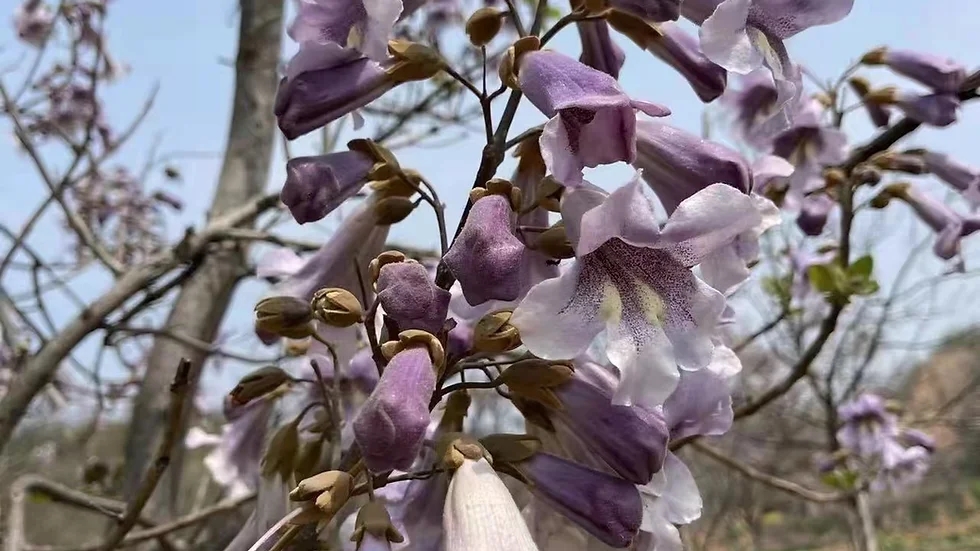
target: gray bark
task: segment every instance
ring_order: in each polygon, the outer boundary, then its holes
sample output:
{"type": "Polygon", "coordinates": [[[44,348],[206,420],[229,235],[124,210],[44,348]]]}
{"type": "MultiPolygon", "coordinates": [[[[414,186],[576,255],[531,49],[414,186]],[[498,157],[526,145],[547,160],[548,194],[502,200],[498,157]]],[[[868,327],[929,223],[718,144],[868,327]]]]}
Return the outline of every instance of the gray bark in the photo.
{"type": "MultiPolygon", "coordinates": [[[[268,179],[276,129],[273,104],[278,82],[277,67],[279,62],[284,0],[240,0],[240,20],[233,107],[224,159],[209,216],[218,216],[262,194],[268,179]]],[[[156,338],[147,359],[146,372],[135,401],[125,448],[126,466],[123,481],[123,494],[130,497],[138,486],[163,427],[167,406],[167,387],[181,358],[188,358],[192,364],[191,378],[194,392],[207,354],[200,350],[185,346],[171,339],[156,338]]],[[[227,247],[207,255],[194,275],[182,286],[166,322],[166,330],[208,342],[214,339],[244,268],[245,250],[240,247],[227,247]]],[[[169,472],[169,479],[157,492],[156,507],[175,512],[180,480],[183,450],[180,444],[169,472]]]]}

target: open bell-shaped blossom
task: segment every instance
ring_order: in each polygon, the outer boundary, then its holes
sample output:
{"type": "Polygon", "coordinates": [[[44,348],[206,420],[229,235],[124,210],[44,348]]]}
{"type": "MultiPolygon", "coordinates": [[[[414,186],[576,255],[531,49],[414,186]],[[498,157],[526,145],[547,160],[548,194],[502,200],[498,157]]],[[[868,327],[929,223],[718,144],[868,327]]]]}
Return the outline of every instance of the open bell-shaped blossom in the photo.
{"type": "Polygon", "coordinates": [[[575,376],[553,390],[562,404],[562,409],[552,412],[555,422],[566,426],[568,435],[576,438],[605,464],[621,477],[636,484],[647,484],[662,467],[669,437],[667,425],[661,413],[636,406],[615,405],[611,401],[615,385],[590,383],[588,373],[603,369],[590,361],[576,361],[575,376]]]}
{"type": "Polygon", "coordinates": [[[298,7],[296,16],[288,30],[288,35],[297,42],[334,43],[344,47],[356,49],[373,59],[381,61],[387,57],[387,43],[402,10],[402,0],[297,0],[298,7]]]}
{"type": "Polygon", "coordinates": [[[703,102],[710,103],[723,94],[727,85],[727,71],[704,55],[696,38],[673,22],[666,22],[657,26],[660,35],[647,43],[647,50],[669,65],[685,78],[703,102]]]}
{"type": "Polygon", "coordinates": [[[906,428],[901,429],[898,436],[900,441],[909,447],[916,446],[921,447],[933,454],[936,450],[936,442],[934,438],[922,431],[915,429],[906,428]]]}
{"type": "Polygon", "coordinates": [[[881,454],[881,462],[879,474],[872,482],[871,489],[875,491],[881,491],[889,489],[895,492],[899,492],[921,481],[930,467],[932,452],[924,447],[914,445],[907,447],[895,440],[888,440],[883,443],[881,454]]]}
{"type": "Polygon", "coordinates": [[[625,53],[611,38],[608,24],[604,21],[585,21],[576,23],[582,46],[582,51],[579,61],[584,64],[618,79],[619,73],[625,61],[625,53]]]}
{"type": "Polygon", "coordinates": [[[551,51],[533,51],[520,55],[518,77],[520,88],[534,106],[551,119],[544,126],[540,141],[543,157],[549,172],[563,185],[573,187],[582,184],[582,172],[584,168],[619,162],[632,162],[636,155],[636,110],[655,117],[665,116],[671,113],[667,108],[650,103],[629,98],[612,76],[587,66],[565,55],[551,51]]]}
{"type": "Polygon", "coordinates": [[[787,194],[790,204],[797,204],[811,181],[820,174],[825,166],[842,162],[847,156],[847,137],[843,132],[821,121],[822,107],[818,101],[811,100],[801,104],[793,117],[793,126],[777,135],[772,142],[772,153],[789,161],[796,168],[789,178],[787,194]]]}
{"type": "Polygon", "coordinates": [[[399,332],[410,329],[418,329],[437,335],[442,329],[445,322],[451,296],[449,292],[436,286],[425,266],[413,259],[385,264],[381,267],[376,286],[379,301],[385,312],[396,324],[399,332]]]}
{"type": "Polygon", "coordinates": [[[490,300],[510,301],[518,298],[522,290],[523,275],[521,265],[527,247],[513,234],[515,214],[509,197],[494,192],[476,200],[460,234],[442,260],[458,281],[467,302],[474,307],[490,300]]]}
{"type": "Polygon", "coordinates": [[[518,508],[509,491],[485,458],[477,460],[465,459],[453,474],[446,497],[444,512],[445,551],[496,551],[502,549],[513,551],[538,551],[518,508]]]}
{"type": "Polygon", "coordinates": [[[829,216],[836,204],[834,200],[827,195],[822,193],[816,193],[803,198],[801,203],[800,212],[797,218],[797,225],[806,235],[813,236],[819,236],[823,231],[829,218],[829,216]]]}
{"type": "Polygon", "coordinates": [[[544,501],[603,543],[614,548],[629,547],[636,536],[643,518],[643,507],[636,485],[619,477],[589,468],[547,453],[538,452],[515,467],[531,483],[528,487],[534,496],[544,501]]]}
{"type": "Polygon", "coordinates": [[[791,2],[780,0],[684,0],[681,5],[681,14],[700,26],[701,49],[709,59],[728,70],[743,75],[763,67],[769,69],[780,91],[780,96],[788,99],[798,95],[801,87],[799,71],[790,60],[783,41],[809,28],[839,21],[850,13],[854,0],[806,0],[791,2]]]}
{"type": "Polygon", "coordinates": [[[738,86],[729,86],[718,101],[728,109],[737,134],[756,149],[768,149],[773,138],[780,132],[790,127],[793,103],[792,93],[785,86],[779,87],[770,74],[764,70],[757,70],[741,78],[738,86]]]}
{"type": "Polygon", "coordinates": [[[837,439],[842,447],[856,454],[860,457],[867,458],[882,453],[887,442],[893,440],[897,434],[897,419],[895,415],[887,410],[885,402],[880,396],[864,393],[854,400],[843,404],[838,408],[838,416],[842,424],[837,434],[837,439]]]}
{"type": "Polygon", "coordinates": [[[265,441],[268,430],[268,426],[275,404],[275,400],[260,398],[238,407],[226,399],[225,408],[226,421],[220,435],[211,435],[196,427],[189,428],[185,441],[188,448],[192,449],[204,446],[214,446],[213,450],[206,455],[203,461],[205,467],[217,484],[227,489],[232,497],[244,495],[258,487],[260,475],[260,465],[265,449],[265,441]]]}
{"type": "Polygon", "coordinates": [[[952,59],[923,52],[882,47],[867,53],[861,59],[862,63],[869,65],[883,65],[895,72],[918,82],[938,92],[954,93],[959,91],[967,76],[965,67],[961,64],[952,59]]]}
{"type": "Polygon", "coordinates": [[[280,82],[274,104],[274,110],[280,130],[290,140],[311,132],[360,108],[380,97],[400,83],[391,73],[400,61],[390,58],[380,62],[364,56],[355,50],[343,48],[332,42],[321,44],[314,42],[305,42],[286,66],[285,76],[280,82]]]}
{"type": "Polygon", "coordinates": [[[289,209],[295,221],[300,224],[317,221],[323,218],[333,211],[345,201],[355,195],[365,182],[368,173],[374,163],[367,155],[358,151],[344,151],[318,156],[295,157],[289,160],[286,167],[287,173],[286,181],[280,194],[281,200],[289,209]]]}
{"type": "Polygon", "coordinates": [[[975,215],[966,218],[942,202],[921,191],[917,187],[901,183],[888,186],[875,200],[897,198],[909,205],[920,219],[937,233],[937,237],[934,247],[935,254],[941,258],[947,260],[951,259],[960,253],[960,243],[963,237],[971,234],[980,229],[980,218],[975,215]]]}
{"type": "Polygon", "coordinates": [[[645,486],[639,486],[644,512],[641,528],[634,549],[641,551],[683,551],[684,547],[677,526],[689,524],[700,518],[703,502],[695,480],[687,466],[674,453],[668,453],[661,476],[645,486]]]}
{"type": "Polygon", "coordinates": [[[591,185],[564,192],[560,208],[577,258],[561,276],[537,284],[515,311],[510,322],[519,329],[524,344],[533,354],[546,359],[574,358],[583,352],[600,332],[606,331],[606,355],[622,374],[613,402],[620,404],[660,405],[677,384],[677,364],[690,369],[700,369],[710,361],[713,346],[710,338],[725,307],[724,296],[697,278],[690,270],[707,255],[730,243],[736,236],[759,224],[759,215],[750,197],[723,183],[710,186],[681,203],[661,230],[655,219],[652,203],[643,194],[639,177],[610,194],[591,185]]]}
{"type": "Polygon", "coordinates": [[[678,386],[664,404],[663,411],[670,430],[670,440],[677,440],[697,435],[710,436],[724,434],[730,429],[733,421],[731,390],[731,381],[741,370],[741,363],[737,355],[730,348],[716,343],[711,362],[703,369],[695,371],[682,370],[678,386]]]}
{"type": "Polygon", "coordinates": [[[419,344],[404,349],[393,356],[385,368],[377,385],[371,395],[365,402],[353,423],[354,435],[362,453],[366,466],[373,472],[382,472],[393,469],[408,470],[419,454],[430,420],[428,404],[435,387],[437,375],[430,352],[426,346],[419,344]]]}
{"type": "Polygon", "coordinates": [[[960,192],[973,210],[980,208],[980,169],[970,166],[951,158],[945,154],[927,151],[921,154],[928,171],[960,192]]]}

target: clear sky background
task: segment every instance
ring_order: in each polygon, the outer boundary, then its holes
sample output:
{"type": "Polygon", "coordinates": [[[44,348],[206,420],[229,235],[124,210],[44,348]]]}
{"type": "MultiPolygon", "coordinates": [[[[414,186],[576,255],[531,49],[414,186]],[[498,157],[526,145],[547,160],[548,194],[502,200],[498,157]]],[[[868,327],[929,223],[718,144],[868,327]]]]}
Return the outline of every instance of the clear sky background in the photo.
{"type": "MultiPolygon", "coordinates": [[[[105,98],[111,120],[122,127],[138,112],[148,93],[159,83],[155,106],[139,133],[116,159],[120,163],[139,171],[155,145],[159,156],[172,155],[184,178],[173,190],[186,200],[186,210],[171,221],[168,230],[178,236],[185,226],[199,224],[209,203],[217,178],[230,115],[237,30],[237,3],[230,0],[172,0],[165,2],[118,0],[113,1],[108,33],[111,51],[133,69],[129,75],[107,90],[105,98]]],[[[884,44],[950,56],[973,68],[980,66],[980,2],[972,0],[857,0],[852,14],[839,24],[811,29],[788,43],[793,57],[823,79],[831,79],[865,51],[884,44]]],[[[446,204],[450,228],[455,227],[478,164],[483,143],[482,134],[462,135],[438,149],[419,147],[397,152],[402,165],[419,169],[436,185],[446,204]]],[[[673,110],[669,123],[699,133],[704,107],[681,77],[626,40],[618,40],[628,54],[620,83],[635,97],[667,105],[673,110]]],[[[27,157],[16,151],[11,137],[0,142],[0,220],[17,229],[43,197],[42,185],[27,157]]],[[[859,219],[858,228],[862,239],[878,236],[875,249],[879,275],[886,289],[912,243],[926,235],[920,226],[913,227],[903,205],[894,205],[884,217],[873,217],[873,228],[859,219]]],[[[950,129],[921,129],[907,144],[927,146],[974,164],[980,164],[980,104],[964,108],[960,123],[950,129]]],[[[931,338],[976,321],[974,285],[956,282],[937,299],[944,318],[929,331],[931,338]]],[[[226,328],[234,343],[251,347],[251,306],[266,286],[255,282],[243,285],[227,318],[226,328]]],[[[420,246],[437,247],[438,239],[431,211],[423,208],[393,230],[392,239],[420,246]]],[[[31,244],[53,256],[67,247],[56,218],[52,217],[31,244]]],[[[226,391],[246,368],[231,366],[208,375],[207,386],[213,397],[226,391]]],[[[616,187],[631,175],[627,166],[601,168],[586,177],[605,187],[616,187]]],[[[8,24],[0,33],[0,67],[18,59],[20,49],[8,24]]],[[[82,274],[78,279],[83,297],[94,298],[109,282],[99,274],[82,274]]],[[[857,144],[874,135],[863,113],[854,114],[847,128],[857,144]]],[[[335,223],[328,219],[316,227],[286,228],[286,233],[324,240],[335,223]]],[[[512,134],[544,121],[544,116],[525,104],[514,123],[512,134]]],[[[579,52],[578,34],[569,27],[551,45],[576,57],[579,52]]],[[[285,164],[281,148],[277,148],[269,189],[281,187],[285,164]]],[[[880,71],[866,71],[880,85],[889,80],[912,88],[911,84],[880,71]]],[[[918,268],[922,276],[941,273],[944,266],[930,259],[918,268]]],[[[965,248],[968,270],[979,263],[975,236],[973,244],[965,248]]],[[[90,338],[75,356],[84,362],[95,352],[94,340],[90,338]]],[[[66,319],[73,310],[69,303],[53,297],[52,304],[66,319]]],[[[19,0],[0,0],[0,17],[12,13],[19,0]]],[[[293,155],[311,151],[311,142],[301,140],[293,149],[293,155]]],[[[507,178],[514,163],[509,159],[498,174],[507,178]]],[[[14,292],[24,281],[13,278],[4,283],[14,292]]],[[[945,193],[945,188],[923,180],[932,192],[945,193]]],[[[4,77],[9,86],[18,82],[15,74],[4,77]]],[[[5,119],[0,131],[11,136],[5,119]]],[[[495,104],[498,116],[504,102],[495,104]]],[[[272,355],[256,348],[256,354],[272,355]]]]}

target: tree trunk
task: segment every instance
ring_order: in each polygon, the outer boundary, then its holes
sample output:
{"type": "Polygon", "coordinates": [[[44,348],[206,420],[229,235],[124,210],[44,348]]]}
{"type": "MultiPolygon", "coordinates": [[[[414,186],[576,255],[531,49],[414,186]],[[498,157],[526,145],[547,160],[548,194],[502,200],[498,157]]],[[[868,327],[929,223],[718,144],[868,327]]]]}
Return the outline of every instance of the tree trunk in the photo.
{"type": "MultiPolygon", "coordinates": [[[[240,0],[240,20],[233,107],[226,150],[216,190],[208,217],[218,216],[262,194],[267,183],[276,132],[273,104],[278,82],[277,67],[279,62],[284,0],[240,0]]],[[[130,496],[138,486],[162,431],[168,402],[167,388],[181,357],[192,361],[191,392],[195,391],[207,353],[166,338],[156,338],[147,359],[146,372],[135,401],[125,447],[124,495],[130,496]]],[[[195,273],[181,288],[166,323],[166,330],[210,343],[216,335],[237,283],[243,274],[245,251],[242,247],[227,247],[205,255],[195,273]]],[[[175,451],[167,480],[157,492],[156,507],[175,513],[179,489],[183,451],[182,441],[175,451]]]]}

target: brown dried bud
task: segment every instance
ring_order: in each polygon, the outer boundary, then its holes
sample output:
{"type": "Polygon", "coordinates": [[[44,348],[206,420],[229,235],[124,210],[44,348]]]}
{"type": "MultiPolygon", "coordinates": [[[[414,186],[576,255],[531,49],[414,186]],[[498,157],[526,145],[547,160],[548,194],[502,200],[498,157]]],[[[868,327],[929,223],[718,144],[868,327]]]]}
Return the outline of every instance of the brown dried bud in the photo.
{"type": "Polygon", "coordinates": [[[296,479],[304,479],[311,476],[317,469],[322,452],[322,440],[316,438],[302,444],[296,457],[293,470],[296,479]]]}
{"type": "Polygon", "coordinates": [[[884,170],[887,170],[912,174],[923,174],[928,172],[926,164],[921,156],[911,155],[889,151],[885,151],[873,155],[869,161],[873,165],[884,170]]]}
{"type": "Polygon", "coordinates": [[[370,501],[359,510],[355,522],[355,528],[349,541],[358,542],[358,548],[365,534],[369,534],[380,540],[396,543],[403,542],[404,538],[392,523],[390,516],[382,502],[378,501],[370,501]]]}
{"type": "Polygon", "coordinates": [[[378,225],[391,225],[402,221],[412,213],[416,205],[416,203],[407,197],[396,195],[384,198],[374,204],[374,212],[376,219],[378,225]]]}
{"type": "Polygon", "coordinates": [[[516,395],[536,401],[553,409],[559,410],[563,407],[561,401],[554,393],[553,389],[568,381],[573,375],[573,370],[569,363],[555,362],[535,358],[519,361],[510,365],[499,377],[506,386],[516,395]]]}
{"type": "Polygon", "coordinates": [[[575,251],[567,235],[566,229],[561,221],[540,234],[536,242],[536,249],[541,252],[555,259],[567,259],[575,257],[575,251]]]}
{"type": "Polygon", "coordinates": [[[436,445],[436,450],[439,463],[442,468],[455,471],[467,459],[477,461],[483,457],[492,463],[492,457],[480,443],[472,437],[461,433],[448,433],[441,435],[436,445]]]}
{"type": "Polygon", "coordinates": [[[110,470],[109,465],[104,461],[97,457],[91,457],[86,462],[82,469],[82,480],[84,484],[101,484],[105,482],[110,470]]]}
{"type": "Polygon", "coordinates": [[[400,83],[421,80],[426,80],[434,76],[446,67],[446,62],[436,50],[422,44],[404,40],[391,40],[388,44],[388,50],[398,61],[386,71],[390,79],[400,83]]]}
{"type": "Polygon", "coordinates": [[[486,187],[479,187],[471,189],[469,196],[470,202],[474,203],[480,199],[489,195],[500,195],[508,198],[512,209],[516,212],[520,210],[522,197],[520,189],[513,186],[511,182],[505,179],[499,178],[493,178],[486,183],[486,187]]]}
{"type": "Polygon", "coordinates": [[[871,90],[871,84],[866,78],[859,76],[853,76],[848,79],[848,82],[853,90],[863,99],[871,90]]]}
{"type": "Polygon", "coordinates": [[[284,370],[276,366],[270,365],[258,369],[250,373],[241,379],[236,386],[230,393],[231,401],[237,405],[243,405],[248,403],[252,400],[270,393],[292,379],[284,370]]]}
{"type": "Polygon", "coordinates": [[[290,492],[289,497],[291,501],[307,501],[318,497],[324,493],[331,493],[335,492],[349,496],[350,490],[353,484],[353,478],[348,472],[342,471],[325,471],[300,481],[296,487],[290,492]]]}
{"type": "Polygon", "coordinates": [[[517,328],[509,323],[512,313],[510,309],[486,314],[476,325],[473,332],[473,347],[476,351],[491,353],[501,353],[514,349],[521,345],[521,339],[517,328]]]}
{"type": "Polygon", "coordinates": [[[897,103],[898,92],[897,88],[893,86],[888,86],[875,90],[871,90],[864,96],[863,100],[868,104],[887,105],[897,103]]]}
{"type": "Polygon", "coordinates": [[[906,183],[896,183],[887,186],[876,196],[868,203],[872,208],[879,209],[885,208],[889,203],[891,199],[905,197],[910,184],[906,183]]]}
{"type": "Polygon", "coordinates": [[[502,15],[500,11],[490,7],[485,7],[477,10],[470,16],[465,25],[465,31],[468,36],[470,41],[474,46],[481,47],[489,43],[499,32],[502,27],[502,15]]]}
{"type": "Polygon", "coordinates": [[[402,262],[406,260],[406,256],[402,252],[395,250],[390,250],[381,253],[369,263],[369,269],[372,279],[372,283],[376,283],[380,275],[380,271],[383,266],[393,263],[402,262]]]}
{"type": "Polygon", "coordinates": [[[494,459],[495,465],[503,462],[510,463],[517,463],[529,459],[541,449],[542,443],[537,437],[526,434],[493,434],[480,439],[481,444],[494,459]]]}
{"type": "Polygon", "coordinates": [[[434,367],[439,375],[441,373],[445,363],[445,352],[442,344],[434,335],[422,330],[413,329],[400,332],[397,341],[388,341],[381,346],[382,353],[386,359],[390,361],[393,357],[403,350],[414,346],[423,345],[427,347],[434,367]]]}
{"type": "Polygon", "coordinates": [[[880,47],[870,51],[863,55],[860,61],[862,64],[869,65],[881,65],[885,63],[885,60],[887,49],[886,47],[880,47]]]}
{"type": "Polygon", "coordinates": [[[277,431],[270,440],[266,453],[262,461],[262,475],[269,476],[277,472],[283,481],[289,481],[292,473],[299,444],[298,423],[294,421],[284,426],[277,431]]]}
{"type": "Polygon", "coordinates": [[[363,319],[364,311],[358,299],[349,291],[339,288],[326,288],[318,291],[314,294],[312,304],[316,318],[326,324],[335,327],[347,327],[359,323],[363,319]]]}
{"type": "Polygon", "coordinates": [[[638,46],[645,51],[651,43],[661,40],[663,35],[658,29],[643,19],[632,14],[614,9],[611,9],[606,15],[606,20],[610,26],[629,38],[638,46]]]}
{"type": "Polygon", "coordinates": [[[502,57],[499,65],[498,72],[501,82],[514,90],[519,90],[518,73],[521,56],[526,53],[540,49],[540,39],[536,36],[532,35],[519,39],[512,45],[508,48],[502,57]]]}
{"type": "Polygon", "coordinates": [[[289,296],[278,296],[264,299],[258,302],[255,307],[255,327],[259,330],[283,337],[299,339],[309,337],[314,331],[312,307],[309,303],[298,298],[289,296]]]}

